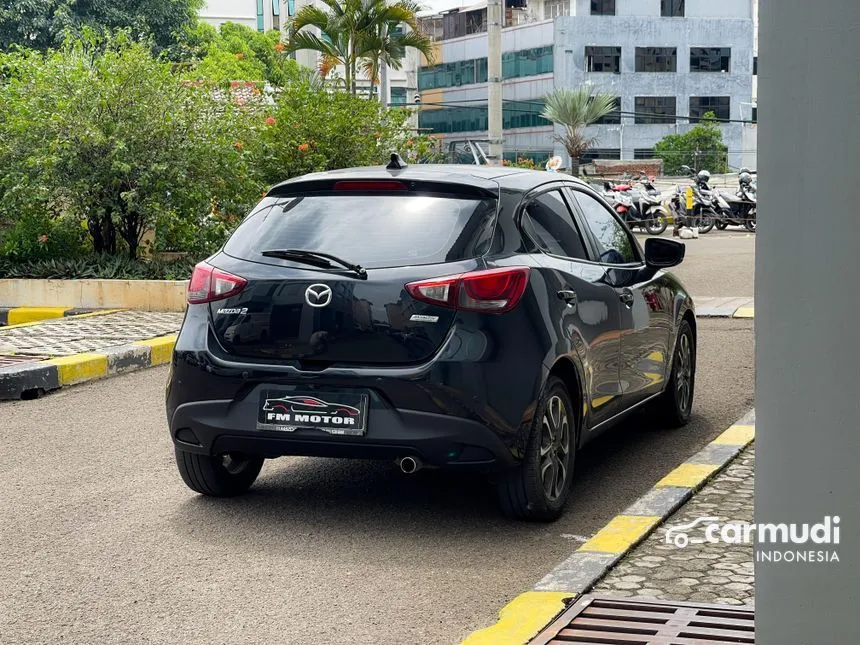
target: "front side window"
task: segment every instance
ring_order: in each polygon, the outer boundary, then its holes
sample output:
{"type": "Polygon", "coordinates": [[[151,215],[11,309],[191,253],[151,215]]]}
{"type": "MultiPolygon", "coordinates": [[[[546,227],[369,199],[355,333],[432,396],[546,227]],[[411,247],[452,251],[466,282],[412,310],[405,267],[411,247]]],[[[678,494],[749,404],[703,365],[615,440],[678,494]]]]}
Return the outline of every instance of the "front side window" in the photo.
{"type": "Polygon", "coordinates": [[[582,192],[571,190],[584,217],[586,224],[596,239],[599,253],[598,261],[607,264],[625,264],[634,263],[639,261],[638,253],[629,233],[622,224],[609,209],[594,198],[582,192]]]}
{"type": "Polygon", "coordinates": [[[553,255],[577,259],[587,259],[584,243],[566,203],[559,190],[553,190],[542,194],[530,202],[525,210],[522,226],[527,235],[545,252],[553,255]]]}
{"type": "Polygon", "coordinates": [[[570,16],[570,0],[547,0],[544,5],[544,19],[554,19],[560,16],[570,16]]]}

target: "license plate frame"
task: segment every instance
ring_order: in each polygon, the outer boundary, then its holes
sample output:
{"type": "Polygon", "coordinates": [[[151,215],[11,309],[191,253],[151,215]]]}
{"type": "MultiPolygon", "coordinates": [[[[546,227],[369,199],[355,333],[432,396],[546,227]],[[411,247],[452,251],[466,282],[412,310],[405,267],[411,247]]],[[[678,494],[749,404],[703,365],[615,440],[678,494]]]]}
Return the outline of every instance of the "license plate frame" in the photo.
{"type": "Polygon", "coordinates": [[[303,391],[268,388],[259,393],[257,408],[257,430],[292,432],[300,430],[318,430],[332,435],[347,436],[363,436],[367,434],[369,406],[369,395],[363,392],[329,392],[303,391]]]}

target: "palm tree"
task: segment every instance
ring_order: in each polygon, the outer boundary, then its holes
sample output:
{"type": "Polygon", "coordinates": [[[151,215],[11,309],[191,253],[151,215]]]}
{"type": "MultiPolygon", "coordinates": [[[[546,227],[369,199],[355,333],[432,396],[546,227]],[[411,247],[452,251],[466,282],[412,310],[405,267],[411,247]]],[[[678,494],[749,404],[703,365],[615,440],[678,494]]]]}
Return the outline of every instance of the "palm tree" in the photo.
{"type": "Polygon", "coordinates": [[[565,128],[563,134],[555,137],[565,148],[570,157],[572,174],[579,175],[579,158],[597,141],[597,137],[586,138],[583,131],[585,127],[594,123],[601,118],[618,109],[615,96],[602,92],[592,95],[588,86],[583,85],[576,89],[566,88],[558,88],[545,97],[545,108],[540,116],[565,128]]]}
{"type": "Polygon", "coordinates": [[[290,26],[288,44],[289,51],[308,49],[320,52],[324,59],[332,60],[344,66],[346,86],[349,92],[356,94],[356,82],[359,61],[366,59],[373,64],[365,65],[372,81],[376,78],[381,60],[396,68],[400,66],[406,47],[414,47],[426,55],[431,53],[430,41],[419,32],[416,13],[421,7],[412,0],[399,0],[391,5],[385,0],[322,0],[328,10],[313,6],[306,6],[299,11],[290,26]],[[395,27],[402,23],[408,25],[412,31],[404,34],[397,33],[395,27]],[[319,36],[307,29],[308,27],[319,29],[319,36]]]}
{"type": "Polygon", "coordinates": [[[371,98],[373,94],[373,89],[378,80],[381,65],[386,65],[393,69],[400,69],[408,48],[417,49],[432,65],[433,57],[432,41],[420,31],[416,15],[421,9],[421,5],[411,0],[399,0],[393,4],[389,4],[384,0],[373,0],[368,12],[370,28],[360,39],[360,54],[363,60],[362,68],[365,74],[371,81],[371,98]],[[409,27],[409,32],[402,29],[404,24],[409,27]]]}

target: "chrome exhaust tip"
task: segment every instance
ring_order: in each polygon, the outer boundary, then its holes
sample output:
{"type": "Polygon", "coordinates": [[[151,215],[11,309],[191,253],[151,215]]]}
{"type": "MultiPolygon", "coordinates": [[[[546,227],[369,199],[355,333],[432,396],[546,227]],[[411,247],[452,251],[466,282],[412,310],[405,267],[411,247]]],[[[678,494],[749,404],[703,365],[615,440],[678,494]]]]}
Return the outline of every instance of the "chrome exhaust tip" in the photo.
{"type": "Polygon", "coordinates": [[[413,474],[422,468],[422,462],[417,458],[409,456],[398,459],[398,465],[401,471],[405,474],[413,474]]]}

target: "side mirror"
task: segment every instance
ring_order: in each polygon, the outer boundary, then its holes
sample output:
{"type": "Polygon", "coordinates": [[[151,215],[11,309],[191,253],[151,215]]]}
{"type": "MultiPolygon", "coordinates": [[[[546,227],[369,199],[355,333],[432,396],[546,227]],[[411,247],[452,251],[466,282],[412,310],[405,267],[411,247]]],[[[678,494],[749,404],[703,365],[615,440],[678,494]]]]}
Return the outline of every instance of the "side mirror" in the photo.
{"type": "Polygon", "coordinates": [[[682,262],[685,256],[686,246],[673,240],[656,237],[651,237],[645,240],[644,250],[646,266],[652,269],[662,269],[676,266],[682,262]]]}

